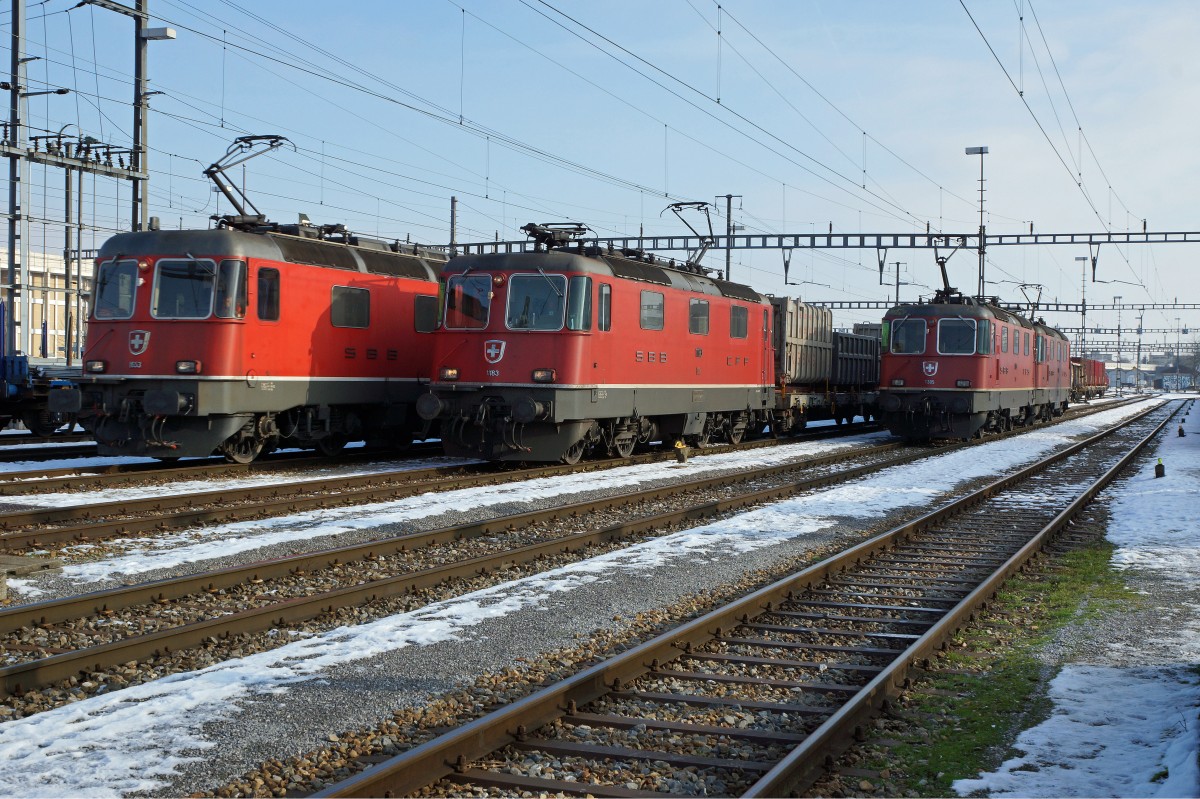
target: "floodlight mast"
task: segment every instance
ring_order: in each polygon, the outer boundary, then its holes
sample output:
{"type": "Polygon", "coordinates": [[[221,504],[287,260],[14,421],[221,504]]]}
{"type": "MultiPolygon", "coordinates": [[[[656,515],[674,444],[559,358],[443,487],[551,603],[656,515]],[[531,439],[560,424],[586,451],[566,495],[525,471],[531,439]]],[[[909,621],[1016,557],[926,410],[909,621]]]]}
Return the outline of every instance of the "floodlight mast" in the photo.
{"type": "Polygon", "coordinates": [[[242,189],[227,180],[226,171],[253,158],[274,150],[286,143],[295,149],[295,145],[286,137],[279,135],[251,135],[236,138],[227,150],[226,155],[205,169],[203,174],[211,179],[237,212],[236,222],[266,222],[265,218],[248,198],[242,189]],[[248,207],[254,214],[246,213],[248,207]]]}
{"type": "Polygon", "coordinates": [[[984,220],[984,155],[988,153],[988,146],[965,147],[965,155],[980,155],[980,176],[979,180],[980,186],[980,219],[978,257],[978,295],[982,301],[985,291],[985,252],[986,230],[984,220]]]}

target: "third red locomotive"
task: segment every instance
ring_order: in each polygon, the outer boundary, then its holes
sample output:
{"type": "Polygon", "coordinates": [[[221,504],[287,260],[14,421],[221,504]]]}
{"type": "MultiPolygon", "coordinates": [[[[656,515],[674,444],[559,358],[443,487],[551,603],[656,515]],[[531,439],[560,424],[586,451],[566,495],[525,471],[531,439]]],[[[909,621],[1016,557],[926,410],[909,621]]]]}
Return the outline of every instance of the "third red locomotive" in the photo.
{"type": "Polygon", "coordinates": [[[986,432],[999,432],[1062,414],[1071,395],[1071,366],[1069,341],[1058,330],[1007,311],[996,304],[966,297],[949,288],[937,292],[932,303],[898,305],[887,312],[882,326],[884,334],[879,405],[881,417],[893,433],[909,439],[965,438],[986,432]]]}

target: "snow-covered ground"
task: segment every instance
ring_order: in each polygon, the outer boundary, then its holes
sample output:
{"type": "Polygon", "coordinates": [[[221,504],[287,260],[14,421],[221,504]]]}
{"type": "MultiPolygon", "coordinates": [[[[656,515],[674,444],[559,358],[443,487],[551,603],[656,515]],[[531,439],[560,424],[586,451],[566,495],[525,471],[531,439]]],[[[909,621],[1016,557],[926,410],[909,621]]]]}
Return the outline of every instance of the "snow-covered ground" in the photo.
{"type": "MultiPolygon", "coordinates": [[[[500,668],[521,654],[572,644],[575,635],[647,607],[670,604],[688,586],[712,585],[763,565],[765,556],[788,556],[825,542],[840,523],[877,518],[891,509],[934,501],[964,482],[999,469],[1029,463],[1079,435],[1093,432],[1146,407],[1120,408],[1018,437],[932,458],[904,470],[889,470],[840,486],[772,504],[726,520],[659,538],[585,561],[369,623],[300,638],[274,650],[86,700],[0,726],[0,796],[113,796],[135,792],[186,793],[205,786],[181,781],[181,775],[234,776],[264,758],[314,746],[327,733],[363,723],[401,701],[419,702],[423,694],[471,677],[470,668],[500,668]],[[409,682],[419,683],[420,691],[396,688],[409,682]],[[340,703],[328,697],[352,690],[340,703]]],[[[315,527],[387,523],[396,514],[410,519],[469,504],[513,504],[593,490],[601,479],[616,487],[673,475],[731,466],[743,455],[733,454],[675,464],[638,465],[585,476],[535,480],[498,489],[419,497],[324,515],[301,514],[286,521],[214,528],[206,534],[233,541],[264,533],[305,537],[315,527]]],[[[141,572],[136,562],[152,557],[180,557],[150,548],[109,561],[81,580],[116,579],[141,572]]],[[[198,539],[181,557],[205,557],[198,539]]],[[[804,445],[818,449],[845,445],[844,441],[804,445]]],[[[1183,482],[1183,468],[1172,466],[1172,478],[1183,482]]],[[[1129,702],[1145,709],[1144,697],[1129,696],[1129,702]]],[[[1187,719],[1194,739],[1194,709],[1187,719]]],[[[748,456],[761,465],[764,452],[748,456]]]]}
{"type": "Polygon", "coordinates": [[[1197,764],[1200,734],[1200,527],[1200,403],[1183,423],[1186,437],[1179,437],[1173,425],[1153,453],[1165,465],[1165,478],[1155,478],[1151,459],[1137,475],[1122,480],[1105,494],[1112,495],[1108,536],[1117,546],[1113,561],[1125,571],[1130,587],[1148,594],[1151,615],[1162,622],[1153,629],[1134,624],[1092,643],[1083,654],[1069,659],[1049,687],[1054,709],[1047,721],[1022,733],[1014,745],[1020,754],[1002,764],[996,771],[954,783],[961,796],[980,789],[994,796],[1047,797],[1200,797],[1200,769],[1197,764]]]}

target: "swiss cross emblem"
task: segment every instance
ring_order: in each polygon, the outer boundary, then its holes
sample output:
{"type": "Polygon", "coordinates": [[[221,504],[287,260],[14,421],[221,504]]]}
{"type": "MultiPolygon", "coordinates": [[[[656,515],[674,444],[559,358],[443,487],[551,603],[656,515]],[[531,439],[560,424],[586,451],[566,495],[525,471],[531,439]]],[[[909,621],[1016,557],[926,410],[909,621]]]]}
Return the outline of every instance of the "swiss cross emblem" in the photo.
{"type": "Polygon", "coordinates": [[[499,340],[489,340],[485,342],[485,358],[488,363],[494,364],[500,362],[504,355],[506,342],[499,340]]]}
{"type": "Polygon", "coordinates": [[[923,372],[927,377],[931,377],[935,376],[938,370],[938,362],[934,361],[924,361],[922,364],[923,372]]]}
{"type": "Polygon", "coordinates": [[[140,355],[145,352],[148,347],[151,335],[150,331],[140,330],[134,330],[129,333],[129,349],[132,355],[140,355]]]}

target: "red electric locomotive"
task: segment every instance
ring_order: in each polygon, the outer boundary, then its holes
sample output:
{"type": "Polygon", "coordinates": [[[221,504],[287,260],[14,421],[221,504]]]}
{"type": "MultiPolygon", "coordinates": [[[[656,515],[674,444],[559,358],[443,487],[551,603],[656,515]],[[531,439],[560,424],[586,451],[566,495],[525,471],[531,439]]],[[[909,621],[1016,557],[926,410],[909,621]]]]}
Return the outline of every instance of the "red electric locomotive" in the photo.
{"type": "Polygon", "coordinates": [[[403,445],[423,436],[424,424],[410,410],[428,375],[429,336],[437,324],[438,272],[445,253],[358,238],[336,227],[269,225],[255,219],[225,218],[218,229],[124,233],[107,240],[98,254],[93,302],[79,388],[52,392],[53,410],[78,413],[78,421],[96,437],[101,454],[148,455],[164,459],[220,453],[242,464],[277,446],[315,447],[327,454],[356,439],[403,445]]]}
{"type": "Polygon", "coordinates": [[[948,289],[937,293],[932,303],[899,305],[888,311],[884,317],[879,406],[882,419],[893,433],[909,439],[965,438],[985,432],[1001,431],[1061,414],[1069,402],[1071,388],[1069,343],[1062,333],[1039,322],[1033,322],[990,303],[981,302],[948,289]]]}
{"type": "Polygon", "coordinates": [[[586,228],[529,225],[524,229],[538,241],[538,252],[465,255],[446,264],[444,318],[435,339],[432,389],[418,400],[417,411],[424,420],[440,420],[446,453],[495,460],[576,462],[589,450],[628,456],[639,443],[682,440],[697,446],[716,439],[733,442],[769,423],[774,397],[769,301],[749,287],[706,277],[699,269],[630,251],[621,254],[569,242],[586,228]]]}

